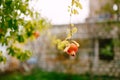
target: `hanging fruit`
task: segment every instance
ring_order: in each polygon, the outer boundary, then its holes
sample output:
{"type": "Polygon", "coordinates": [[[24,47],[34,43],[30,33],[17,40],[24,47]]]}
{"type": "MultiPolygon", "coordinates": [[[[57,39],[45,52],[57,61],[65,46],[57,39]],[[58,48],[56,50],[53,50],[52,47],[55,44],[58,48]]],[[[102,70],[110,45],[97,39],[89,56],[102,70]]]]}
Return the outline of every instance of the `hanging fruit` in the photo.
{"type": "Polygon", "coordinates": [[[40,35],[39,31],[35,31],[33,34],[35,38],[38,38],[40,35]]]}
{"type": "Polygon", "coordinates": [[[78,50],[79,44],[76,42],[74,41],[67,46],[66,47],[64,50],[65,52],[71,56],[75,56],[78,50]]]}

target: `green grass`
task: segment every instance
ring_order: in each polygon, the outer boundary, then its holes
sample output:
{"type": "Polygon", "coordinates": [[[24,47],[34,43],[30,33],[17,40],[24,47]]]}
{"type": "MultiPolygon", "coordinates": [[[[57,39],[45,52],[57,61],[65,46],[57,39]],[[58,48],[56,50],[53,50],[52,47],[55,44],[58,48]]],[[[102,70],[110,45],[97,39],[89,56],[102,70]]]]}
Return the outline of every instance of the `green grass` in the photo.
{"type": "MultiPolygon", "coordinates": [[[[78,74],[68,74],[62,73],[52,72],[48,72],[38,69],[36,69],[31,72],[33,73],[27,74],[23,74],[19,72],[5,73],[0,75],[0,80],[90,80],[90,78],[89,74],[82,75],[78,74]]],[[[94,76],[92,80],[119,80],[117,79],[116,79],[112,77],[105,76],[97,77],[99,76],[94,76]]]]}

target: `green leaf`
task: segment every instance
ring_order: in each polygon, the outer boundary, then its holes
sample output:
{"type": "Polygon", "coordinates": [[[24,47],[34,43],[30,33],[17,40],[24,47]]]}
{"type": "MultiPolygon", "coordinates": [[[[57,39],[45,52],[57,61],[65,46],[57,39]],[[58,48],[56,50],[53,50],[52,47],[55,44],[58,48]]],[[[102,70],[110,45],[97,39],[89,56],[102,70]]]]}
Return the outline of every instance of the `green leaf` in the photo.
{"type": "Polygon", "coordinates": [[[20,35],[16,36],[19,38],[17,38],[19,42],[24,42],[25,40],[24,36],[22,35],[20,35]]]}
{"type": "MultiPolygon", "coordinates": [[[[0,43],[3,45],[9,46],[8,47],[7,49],[8,55],[16,57],[22,60],[27,60],[25,59],[29,58],[30,54],[31,54],[30,52],[20,48],[17,47],[19,46],[14,46],[12,45],[16,43],[14,42],[18,42],[18,44],[29,41],[30,40],[33,38],[33,32],[37,31],[35,30],[41,31],[40,33],[46,29],[51,25],[49,21],[45,18],[41,17],[39,13],[36,11],[32,9],[30,9],[28,3],[29,5],[29,0],[0,0],[0,43]],[[25,17],[29,17],[30,18],[29,20],[25,20],[25,17]]],[[[0,61],[5,61],[6,58],[2,55],[1,57],[0,55],[0,61]]]]}
{"type": "Polygon", "coordinates": [[[0,51],[0,62],[4,62],[5,64],[6,60],[6,57],[2,55],[2,51],[0,51]]]}

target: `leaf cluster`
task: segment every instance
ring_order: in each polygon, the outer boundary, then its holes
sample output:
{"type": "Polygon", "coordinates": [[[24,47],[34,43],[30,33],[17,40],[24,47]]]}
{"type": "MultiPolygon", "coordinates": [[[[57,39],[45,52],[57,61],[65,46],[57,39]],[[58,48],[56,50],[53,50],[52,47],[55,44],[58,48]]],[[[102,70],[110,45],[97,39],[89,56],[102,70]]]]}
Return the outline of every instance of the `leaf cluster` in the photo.
{"type": "Polygon", "coordinates": [[[68,6],[68,12],[70,12],[70,15],[75,14],[73,15],[79,14],[79,9],[82,9],[82,6],[80,2],[78,1],[80,0],[72,0],[71,4],[72,5],[68,6]]]}
{"type": "MultiPolygon", "coordinates": [[[[10,55],[17,58],[22,61],[25,60],[31,56],[31,52],[28,50],[24,50],[23,47],[12,46],[14,45],[12,44],[25,44],[29,41],[35,39],[36,39],[34,35],[33,34],[34,32],[39,31],[40,33],[46,29],[50,26],[50,24],[48,20],[40,16],[40,13],[36,12],[34,9],[30,9],[29,5],[29,1],[31,0],[0,0],[0,42],[1,44],[6,46],[7,48],[8,55],[10,55]]],[[[0,62],[5,60],[6,57],[3,57],[2,54],[5,54],[1,52],[3,51],[1,51],[0,56],[0,62]]]]}

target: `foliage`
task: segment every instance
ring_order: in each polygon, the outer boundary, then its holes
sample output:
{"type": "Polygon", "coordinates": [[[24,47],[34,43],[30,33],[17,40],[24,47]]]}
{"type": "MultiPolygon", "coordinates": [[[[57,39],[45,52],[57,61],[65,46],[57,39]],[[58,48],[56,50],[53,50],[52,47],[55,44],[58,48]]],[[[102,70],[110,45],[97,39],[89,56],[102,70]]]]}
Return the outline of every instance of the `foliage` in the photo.
{"type": "Polygon", "coordinates": [[[108,55],[109,56],[113,56],[113,53],[110,51],[112,50],[111,46],[107,45],[109,46],[104,47],[106,48],[101,49],[101,54],[108,55]]]}
{"type": "Polygon", "coordinates": [[[2,74],[0,76],[0,80],[57,80],[55,79],[60,80],[87,80],[91,79],[96,80],[102,79],[103,80],[116,80],[116,78],[107,76],[95,76],[91,78],[90,75],[92,74],[69,74],[65,73],[51,72],[44,71],[39,69],[36,69],[32,71],[32,73],[24,75],[24,74],[17,72],[12,73],[2,74]]]}
{"type": "Polygon", "coordinates": [[[1,50],[0,52],[0,62],[3,61],[5,62],[6,60],[7,59],[3,56],[1,50]]]}
{"type": "Polygon", "coordinates": [[[72,5],[68,6],[68,12],[70,12],[70,17],[72,14],[76,15],[74,14],[79,14],[78,10],[79,12],[79,9],[82,9],[82,6],[80,2],[78,1],[80,0],[72,0],[71,4],[72,5]]]}
{"type": "MultiPolygon", "coordinates": [[[[43,29],[46,29],[50,24],[46,19],[41,17],[39,13],[34,11],[33,9],[30,9],[29,5],[29,1],[31,0],[0,0],[0,43],[5,46],[7,47],[7,51],[9,55],[16,57],[21,60],[25,60],[31,56],[31,52],[27,50],[24,49],[24,45],[27,41],[35,39],[35,36],[32,34],[37,31],[41,32],[45,30],[43,29]],[[15,46],[17,45],[20,45],[20,47],[15,46]]],[[[1,52],[3,51],[1,51],[0,56],[0,62],[6,60],[4,56],[2,54],[5,54],[1,52]]]]}

